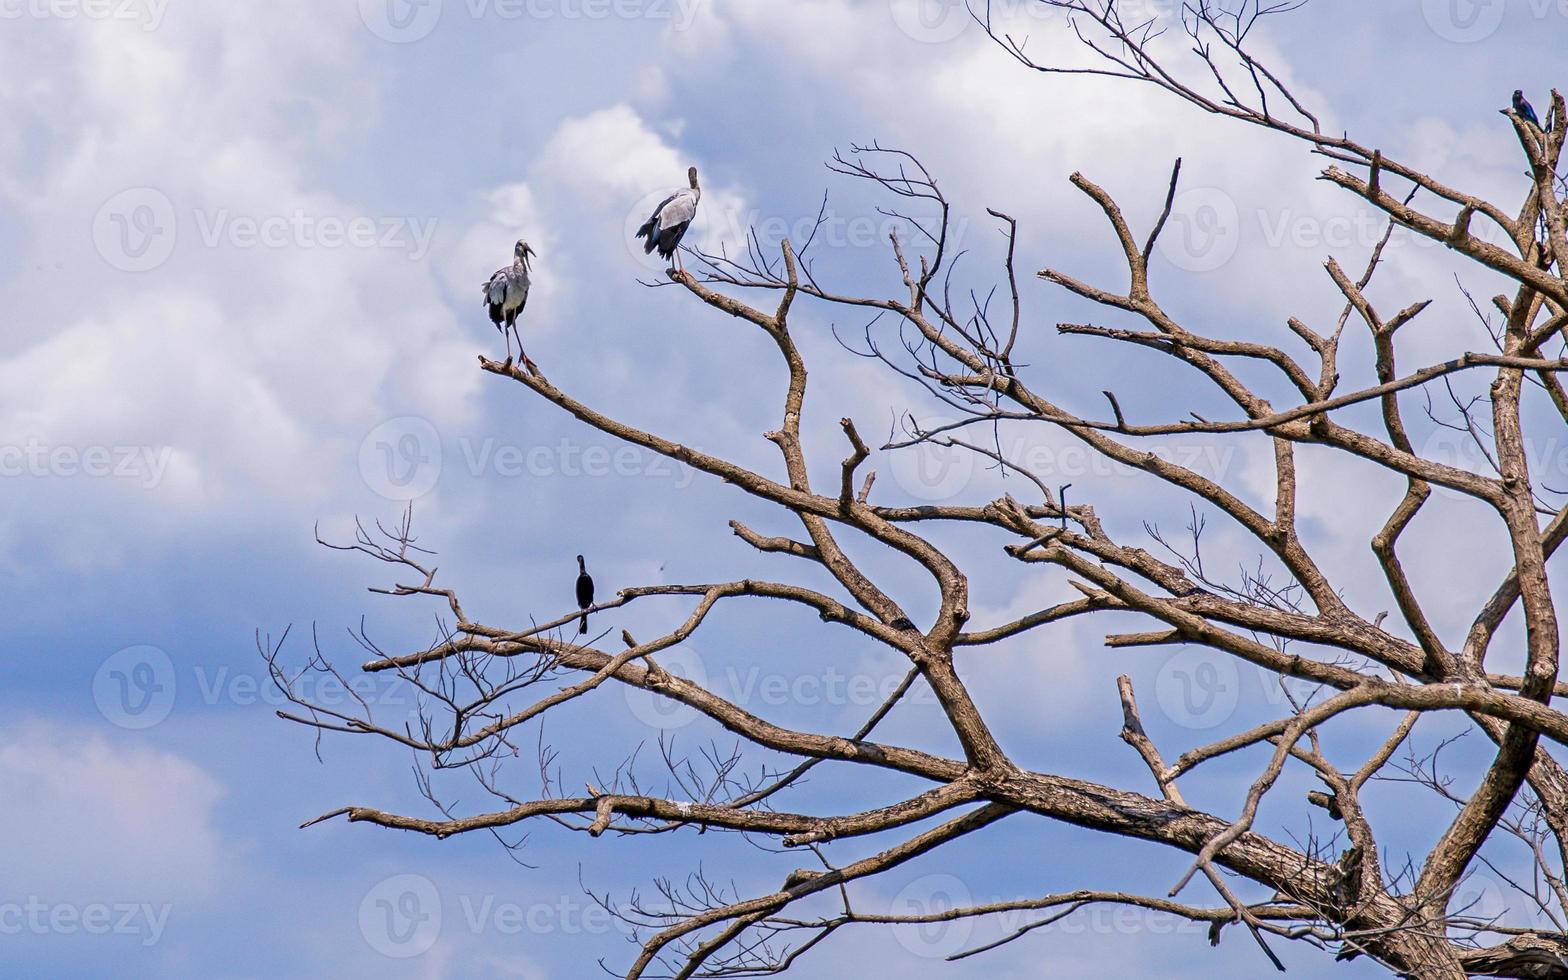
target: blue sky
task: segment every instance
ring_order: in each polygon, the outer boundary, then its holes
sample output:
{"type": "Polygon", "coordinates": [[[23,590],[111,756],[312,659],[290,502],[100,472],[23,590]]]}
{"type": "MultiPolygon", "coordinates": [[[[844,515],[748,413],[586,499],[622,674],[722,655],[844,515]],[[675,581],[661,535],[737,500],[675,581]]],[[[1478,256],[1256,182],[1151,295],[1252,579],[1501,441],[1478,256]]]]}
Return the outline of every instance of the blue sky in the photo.
{"type": "MultiPolygon", "coordinates": [[[[603,595],[629,585],[801,574],[738,543],[726,521],[784,532],[781,516],[681,467],[620,446],[476,367],[475,353],[500,354],[477,289],[521,235],[539,250],[523,339],[551,380],[612,415],[771,472],[779,369],[770,346],[675,290],[639,286],[659,270],[627,241],[650,202],[698,164],[706,189],[693,240],[734,250],[747,226],[797,237],[831,192],[816,267],[828,282],[875,295],[897,287],[877,198],[823,168],[835,149],[876,140],[920,154],[952,199],[967,272],[988,285],[1002,242],[987,206],[1020,218],[1020,265],[1119,284],[1115,246],[1097,211],[1065,178],[1079,170],[1115,193],[1139,228],[1156,215],[1172,158],[1184,157],[1183,218],[1221,221],[1211,242],[1162,249],[1154,285],[1172,311],[1226,335],[1281,339],[1287,315],[1323,324],[1339,311],[1323,259],[1359,268],[1381,227],[1315,175],[1324,161],[1285,141],[1219,124],[1131,84],[1030,74],[944,2],[675,0],[276,0],[260,2],[0,0],[0,308],[1,634],[7,670],[0,708],[0,954],[10,975],[209,977],[347,976],[577,978],[629,961],[632,948],[582,891],[627,893],[702,866],[748,893],[771,887],[798,862],[724,835],[594,840],[540,824],[517,864],[488,836],[435,840],[338,822],[298,831],[300,822],[345,803],[424,813],[405,752],[364,738],[324,738],[278,719],[256,640],[293,626],[288,655],[305,657],[312,628],[338,664],[364,659],[346,631],[361,624],[389,648],[417,649],[431,638],[437,607],[370,594],[387,570],[314,543],[350,535],[354,518],[393,520],[412,495],[417,532],[476,620],[514,625],[567,612],[576,553],[586,554],[603,595]],[[383,917],[411,895],[425,932],[392,942],[383,917]]],[[[1518,86],[1544,106],[1568,13],[1546,0],[1318,0],[1260,34],[1259,45],[1337,129],[1514,208],[1524,183],[1510,128],[1496,112],[1518,86]]],[[[1147,775],[1119,739],[1114,676],[1133,674],[1153,733],[1171,753],[1286,710],[1267,679],[1191,651],[1107,652],[1098,619],[987,653],[963,669],[1010,751],[1031,765],[1147,792],[1147,775]]],[[[1146,915],[1080,916],[986,956],[947,966],[938,957],[991,932],[852,932],[802,968],[808,977],[860,977],[870,963],[909,977],[1263,976],[1268,966],[1241,935],[1211,950],[1201,930],[1146,915]]],[[[756,606],[719,612],[682,663],[760,713],[793,723],[852,731],[901,667],[885,654],[787,610],[756,606]]],[[[1075,886],[1166,891],[1185,866],[1180,855],[1016,817],[863,889],[866,907],[1021,897],[1075,886]]],[[[1150,355],[1057,336],[1051,325],[1098,314],[1026,275],[1023,352],[1053,398],[1093,413],[1106,386],[1139,418],[1214,405],[1213,396],[1150,355]]],[[[830,329],[859,330],[842,312],[803,304],[794,327],[814,374],[807,450],[818,467],[837,466],[841,414],[880,436],[900,410],[940,418],[942,407],[838,346],[830,329]]],[[[1303,486],[1302,513],[1315,547],[1368,613],[1389,603],[1365,544],[1402,484],[1325,456],[1303,486]]],[[[694,752],[714,733],[608,688],[551,718],[545,732],[572,787],[664,734],[694,752]]],[[[1488,519],[1461,501],[1438,501],[1407,559],[1451,633],[1507,565],[1488,519]],[[1475,574],[1444,574],[1458,552],[1475,574]]],[[[1008,447],[1054,483],[1071,482],[1118,533],[1137,536],[1145,519],[1179,531],[1187,503],[1072,453],[1060,434],[1020,429],[1008,447]]],[[[1429,295],[1439,301],[1401,352],[1411,365],[1485,346],[1439,250],[1398,239],[1373,297],[1396,307],[1429,295]]],[[[1001,543],[947,534],[973,567],[976,621],[995,622],[1067,596],[1064,579],[1000,560],[1001,543]]],[[[972,465],[930,480],[878,455],[885,500],[987,499],[1020,486],[972,465]]],[[[1267,453],[1243,440],[1161,447],[1191,453],[1254,498],[1268,491],[1267,453]]],[[[905,784],[823,773],[797,807],[885,802],[905,784]]],[[[1412,818],[1389,839],[1422,853],[1445,812],[1389,787],[1373,804],[1412,818]]],[[[1002,13],[1040,52],[1071,53],[1063,23],[1014,0],[1002,13]]],[[[1235,813],[1256,759],[1244,758],[1187,795],[1218,813],[1235,813]]],[[[889,718],[886,738],[946,751],[928,698],[889,718]]],[[[1305,833],[1301,778],[1276,790],[1263,819],[1272,834],[1305,833]]],[[[1295,976],[1374,976],[1304,947],[1279,947],[1295,976]]],[[[647,635],[685,613],[674,604],[621,610],[605,623],[647,635]]],[[[931,598],[906,568],[868,552],[864,560],[924,614],[931,598]]],[[[412,692],[380,682],[367,695],[389,717],[410,711],[412,692]]],[[[519,794],[538,791],[528,751],[506,771],[519,794]]],[[[1213,548],[1248,556],[1233,529],[1215,527],[1213,548]]],[[[477,786],[451,781],[449,796],[488,809],[477,786]]],[[[1344,361],[1369,378],[1362,338],[1351,338],[1344,361]]],[[[1347,760],[1375,730],[1340,732],[1347,760]]],[[[1564,469],[1568,454],[1540,446],[1541,464],[1564,469]]]]}

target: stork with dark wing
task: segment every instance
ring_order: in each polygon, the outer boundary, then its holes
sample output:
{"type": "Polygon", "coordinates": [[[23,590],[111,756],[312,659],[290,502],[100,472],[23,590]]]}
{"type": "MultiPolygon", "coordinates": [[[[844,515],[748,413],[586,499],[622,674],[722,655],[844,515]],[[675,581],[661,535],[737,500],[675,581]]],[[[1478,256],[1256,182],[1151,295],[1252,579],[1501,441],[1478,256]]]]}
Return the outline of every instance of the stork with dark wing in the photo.
{"type": "Polygon", "coordinates": [[[530,287],[529,257],[535,254],[527,242],[520,239],[515,244],[513,265],[497,270],[490,278],[483,288],[484,300],[491,320],[507,341],[507,365],[512,362],[511,341],[515,335],[518,343],[518,353],[525,367],[536,374],[536,367],[524,352],[516,322],[517,317],[525,307],[530,287]]]}
{"type": "Polygon", "coordinates": [[[688,169],[689,187],[677,190],[658,204],[649,218],[637,231],[635,237],[644,240],[644,253],[652,253],[656,249],[663,258],[672,261],[672,269],[680,264],[675,252],[692,222],[701,196],[696,166],[688,169]]]}

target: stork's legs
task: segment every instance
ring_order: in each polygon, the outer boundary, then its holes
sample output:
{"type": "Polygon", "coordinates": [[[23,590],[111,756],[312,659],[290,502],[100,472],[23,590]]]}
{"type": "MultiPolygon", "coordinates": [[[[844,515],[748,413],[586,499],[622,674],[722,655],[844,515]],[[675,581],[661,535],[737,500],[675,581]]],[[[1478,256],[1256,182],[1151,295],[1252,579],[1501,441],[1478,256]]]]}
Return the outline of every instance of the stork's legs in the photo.
{"type": "Polygon", "coordinates": [[[511,346],[511,336],[512,328],[510,323],[501,329],[506,343],[506,356],[505,365],[510,365],[512,361],[511,346]]]}
{"type": "MultiPolygon", "coordinates": [[[[511,329],[513,333],[517,335],[518,349],[518,355],[521,362],[527,371],[533,374],[538,374],[537,367],[526,354],[521,341],[520,333],[517,329],[514,324],[511,329]]],[[[508,338],[509,349],[510,351],[510,335],[508,338]]]]}

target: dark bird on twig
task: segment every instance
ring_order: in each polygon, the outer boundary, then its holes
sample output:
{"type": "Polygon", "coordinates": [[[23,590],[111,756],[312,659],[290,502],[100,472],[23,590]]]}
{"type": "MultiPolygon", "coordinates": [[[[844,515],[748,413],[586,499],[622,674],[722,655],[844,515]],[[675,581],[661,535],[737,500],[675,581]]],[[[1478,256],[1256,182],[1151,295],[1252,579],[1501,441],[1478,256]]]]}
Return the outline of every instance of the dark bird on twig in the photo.
{"type": "Polygon", "coordinates": [[[575,582],[576,598],[579,609],[584,611],[580,619],[579,635],[586,634],[588,630],[588,617],[586,611],[593,605],[594,591],[594,583],[592,577],[587,573],[583,555],[578,555],[579,574],[575,582]]]}
{"type": "Polygon", "coordinates": [[[658,204],[647,221],[636,231],[635,238],[644,239],[644,253],[652,253],[655,249],[667,260],[672,260],[672,269],[680,263],[675,254],[678,246],[693,220],[701,194],[696,167],[690,167],[688,171],[689,187],[675,191],[658,204]]]}
{"type": "Polygon", "coordinates": [[[1522,118],[1527,120],[1538,128],[1543,129],[1535,110],[1524,96],[1522,90],[1515,90],[1512,97],[1512,106],[1515,112],[1522,118]]]}
{"type": "Polygon", "coordinates": [[[529,257],[535,254],[526,241],[519,239],[514,248],[514,260],[511,266],[497,270],[484,286],[483,295],[491,320],[507,340],[507,363],[512,362],[511,341],[513,336],[517,336],[519,356],[529,371],[535,371],[535,366],[523,351],[520,335],[516,327],[516,319],[525,307],[530,287],[529,257]]]}

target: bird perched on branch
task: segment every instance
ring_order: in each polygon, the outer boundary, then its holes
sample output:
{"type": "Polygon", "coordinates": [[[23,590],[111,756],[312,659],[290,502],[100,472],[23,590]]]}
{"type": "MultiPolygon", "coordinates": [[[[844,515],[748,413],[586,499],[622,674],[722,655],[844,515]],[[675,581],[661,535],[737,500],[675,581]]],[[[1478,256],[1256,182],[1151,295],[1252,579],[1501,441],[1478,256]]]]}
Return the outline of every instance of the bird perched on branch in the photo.
{"type": "Polygon", "coordinates": [[[519,355],[528,371],[535,372],[535,366],[523,351],[520,334],[516,327],[516,320],[526,304],[530,287],[529,257],[535,254],[528,242],[520,239],[515,244],[513,265],[495,271],[483,288],[484,300],[491,320],[507,341],[507,364],[511,363],[511,338],[517,336],[519,355]]]}
{"type": "Polygon", "coordinates": [[[579,623],[579,635],[587,634],[588,629],[588,617],[586,611],[593,605],[594,591],[594,583],[592,577],[587,573],[583,556],[578,554],[577,559],[579,567],[579,573],[575,585],[578,608],[583,611],[579,623]]]}
{"type": "Polygon", "coordinates": [[[1522,90],[1515,90],[1512,97],[1512,106],[1516,114],[1544,131],[1536,112],[1523,94],[1522,90]]]}
{"type": "Polygon", "coordinates": [[[689,187],[675,191],[657,205],[649,218],[637,231],[635,237],[645,240],[644,247],[645,253],[651,253],[656,249],[667,260],[672,260],[672,269],[680,263],[674,253],[693,220],[701,194],[698,180],[697,169],[693,166],[688,169],[689,187]]]}

